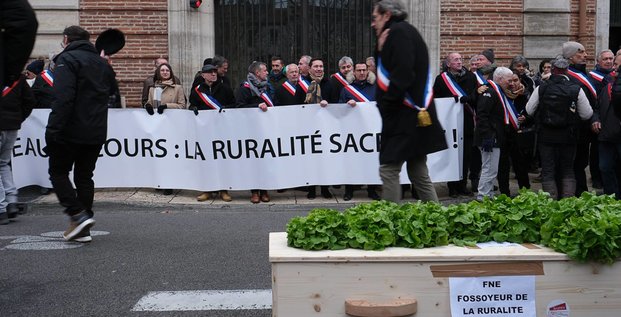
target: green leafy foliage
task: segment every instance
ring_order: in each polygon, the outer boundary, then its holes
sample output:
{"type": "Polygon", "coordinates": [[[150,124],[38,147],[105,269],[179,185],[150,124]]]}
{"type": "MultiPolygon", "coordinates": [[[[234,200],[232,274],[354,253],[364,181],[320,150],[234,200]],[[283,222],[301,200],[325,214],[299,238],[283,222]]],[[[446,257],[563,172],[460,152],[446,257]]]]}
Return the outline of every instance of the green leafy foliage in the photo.
{"type": "Polygon", "coordinates": [[[288,246],[312,250],[354,248],[369,250],[382,250],[390,246],[417,248],[440,246],[451,243],[460,246],[468,246],[487,241],[542,244],[567,255],[574,260],[611,263],[621,258],[621,203],[612,196],[600,196],[584,192],[580,198],[571,197],[558,201],[551,199],[547,193],[522,190],[518,196],[511,198],[503,195],[480,202],[476,201],[444,207],[436,203],[408,203],[400,205],[384,201],[361,204],[348,209],[342,213],[334,210],[318,209],[311,211],[307,217],[293,218],[287,226],[288,246]]]}
{"type": "Polygon", "coordinates": [[[322,250],[326,249],[331,250],[345,249],[347,246],[347,228],[344,216],[338,211],[330,209],[316,209],[311,211],[309,215],[305,217],[295,217],[287,224],[288,242],[288,246],[310,250],[322,250]]]}

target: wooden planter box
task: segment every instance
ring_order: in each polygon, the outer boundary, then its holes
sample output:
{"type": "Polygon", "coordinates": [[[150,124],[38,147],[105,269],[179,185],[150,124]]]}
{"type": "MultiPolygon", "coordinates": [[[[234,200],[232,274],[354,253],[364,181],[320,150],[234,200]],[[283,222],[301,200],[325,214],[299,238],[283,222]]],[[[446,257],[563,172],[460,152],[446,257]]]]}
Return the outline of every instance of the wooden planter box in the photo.
{"type": "MultiPolygon", "coordinates": [[[[286,232],[270,233],[269,258],[272,266],[273,316],[282,317],[326,316],[347,316],[345,301],[357,300],[373,304],[392,304],[415,299],[417,306],[414,316],[435,317],[451,317],[449,289],[449,277],[535,275],[536,310],[537,316],[547,317],[548,305],[556,300],[562,300],[569,305],[571,317],[621,317],[621,264],[617,263],[612,266],[588,263],[584,264],[569,260],[567,256],[547,248],[527,244],[507,247],[481,248],[470,248],[450,246],[421,249],[389,248],[383,251],[367,251],[351,249],[335,251],[308,251],[287,247],[286,232]]],[[[389,314],[375,316],[391,316],[389,314]]]]}

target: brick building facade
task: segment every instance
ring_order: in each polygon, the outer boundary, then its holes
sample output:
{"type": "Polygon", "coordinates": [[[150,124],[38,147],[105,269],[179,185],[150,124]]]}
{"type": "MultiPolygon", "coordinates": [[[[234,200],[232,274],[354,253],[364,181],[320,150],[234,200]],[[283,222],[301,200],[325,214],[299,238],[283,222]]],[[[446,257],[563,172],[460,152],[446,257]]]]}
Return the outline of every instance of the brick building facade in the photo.
{"type": "MultiPolygon", "coordinates": [[[[53,2],[42,0],[30,0],[39,17],[40,29],[33,57],[60,51],[59,44],[63,27],[73,24],[81,25],[92,33],[94,40],[99,33],[108,28],[120,28],[126,35],[126,47],[113,58],[113,65],[128,107],[139,107],[142,83],[146,77],[152,75],[154,58],[168,57],[176,74],[186,85],[202,64],[202,60],[215,52],[213,33],[214,5],[213,0],[204,2],[198,10],[189,8],[189,0],[57,0],[53,2]]],[[[583,43],[592,60],[597,50],[608,47],[607,29],[597,20],[608,19],[606,6],[610,7],[609,0],[506,0],[500,1],[480,0],[411,0],[406,2],[411,11],[429,7],[438,9],[437,18],[433,13],[429,19],[438,19],[439,31],[429,22],[417,26],[426,39],[434,62],[451,51],[460,51],[465,59],[487,48],[495,48],[497,64],[506,66],[515,55],[524,55],[531,60],[531,68],[536,68],[535,61],[560,53],[560,44],[568,40],[577,40],[583,43]]],[[[421,16],[420,12],[413,12],[410,19],[414,25],[421,16]]]]}

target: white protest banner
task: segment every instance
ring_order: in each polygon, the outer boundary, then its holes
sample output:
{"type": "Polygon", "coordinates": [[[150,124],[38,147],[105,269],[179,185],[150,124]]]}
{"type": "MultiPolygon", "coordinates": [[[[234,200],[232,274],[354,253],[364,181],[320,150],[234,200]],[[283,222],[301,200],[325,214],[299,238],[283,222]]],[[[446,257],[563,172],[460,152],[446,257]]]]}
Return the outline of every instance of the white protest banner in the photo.
{"type": "Polygon", "coordinates": [[[525,317],[536,317],[535,286],[535,276],[493,276],[491,277],[455,277],[449,278],[451,315],[453,317],[485,317],[502,316],[525,317]]]}
{"type": "MultiPolygon", "coordinates": [[[[353,108],[345,104],[331,104],[324,108],[314,105],[275,107],[263,112],[258,109],[227,109],[223,111],[201,111],[197,117],[191,111],[170,109],[161,114],[149,115],[142,109],[109,109],[108,137],[97,164],[94,179],[97,187],[154,187],[201,190],[231,189],[236,190],[257,188],[266,189],[289,188],[308,185],[353,184],[380,184],[378,169],[378,157],[381,122],[375,103],[360,103],[353,108]]],[[[20,187],[34,184],[49,187],[44,135],[49,110],[37,109],[23,124],[13,151],[13,165],[16,184],[20,187]]],[[[439,119],[445,129],[449,149],[427,156],[432,181],[439,182],[458,180],[461,176],[459,165],[463,116],[462,107],[455,106],[452,98],[436,99],[439,119]]],[[[407,182],[407,176],[404,171],[401,178],[407,182]]]]}

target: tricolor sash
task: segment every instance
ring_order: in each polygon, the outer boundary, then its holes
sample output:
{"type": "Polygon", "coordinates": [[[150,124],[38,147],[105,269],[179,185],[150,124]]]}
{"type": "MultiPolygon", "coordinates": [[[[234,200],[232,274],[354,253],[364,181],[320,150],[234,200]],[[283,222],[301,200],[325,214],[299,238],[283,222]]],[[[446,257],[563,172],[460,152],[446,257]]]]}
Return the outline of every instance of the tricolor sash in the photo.
{"type": "Polygon", "coordinates": [[[274,105],[271,99],[267,93],[263,92],[260,96],[264,101],[267,105],[269,107],[273,107],[274,105]]]}
{"type": "Polygon", "coordinates": [[[204,103],[206,106],[212,109],[217,110],[221,110],[222,108],[221,104],[212,96],[211,96],[199,91],[198,89],[200,85],[197,85],[194,89],[200,98],[204,103]]]}
{"type": "Polygon", "coordinates": [[[489,83],[491,87],[495,90],[499,97],[501,101],[503,107],[504,115],[504,124],[511,124],[517,131],[519,126],[518,119],[518,113],[515,108],[514,103],[511,99],[507,98],[501,88],[494,82],[490,80],[489,83]]]}
{"type": "Polygon", "coordinates": [[[334,73],[336,74],[331,75],[338,80],[351,95],[355,98],[357,102],[369,102],[369,99],[357,89],[348,83],[343,76],[339,73],[334,73]]]}
{"type": "Polygon", "coordinates": [[[590,71],[590,73],[589,73],[591,77],[601,83],[604,79],[606,74],[603,73],[599,71],[594,69],[595,70],[590,71]]]}
{"type": "Polygon", "coordinates": [[[474,73],[478,83],[480,86],[485,85],[487,81],[483,75],[479,70],[476,70],[476,71],[472,73],[474,73]]]}
{"type": "Polygon", "coordinates": [[[20,80],[16,80],[11,86],[5,86],[3,89],[2,93],[2,97],[4,97],[10,93],[17,85],[19,81],[20,80]]]}
{"type": "Polygon", "coordinates": [[[446,85],[454,96],[460,98],[465,95],[465,93],[461,87],[455,82],[451,76],[449,76],[447,72],[442,72],[441,76],[446,85]]]}
{"type": "Polygon", "coordinates": [[[290,81],[285,81],[282,86],[293,96],[295,96],[296,92],[296,87],[289,82],[290,81]]]}
{"type": "Polygon", "coordinates": [[[593,97],[597,98],[597,93],[594,87],[587,77],[582,73],[576,70],[569,66],[568,70],[568,74],[577,80],[585,86],[586,86],[588,90],[589,90],[593,97]]]}
{"type": "MultiPolygon", "coordinates": [[[[431,76],[431,72],[428,70],[426,85],[424,95],[424,107],[420,107],[416,105],[412,97],[406,92],[404,99],[403,104],[411,108],[416,109],[420,111],[425,110],[429,107],[433,98],[432,84],[431,76]]],[[[381,58],[379,58],[377,66],[377,80],[378,86],[382,91],[387,92],[390,84],[389,74],[381,62],[381,58]]]]}
{"type": "Polygon", "coordinates": [[[275,105],[274,104],[268,94],[264,92],[262,93],[259,92],[256,87],[252,86],[248,81],[244,82],[244,87],[248,88],[255,92],[256,93],[254,94],[259,93],[259,97],[266,103],[268,107],[272,107],[275,105]]]}
{"type": "Polygon", "coordinates": [[[298,82],[299,86],[301,87],[304,92],[304,93],[308,93],[309,83],[301,77],[300,78],[298,82]]]}
{"type": "Polygon", "coordinates": [[[53,87],[54,79],[53,74],[52,72],[48,70],[44,70],[41,74],[42,79],[50,86],[53,87]]]}

